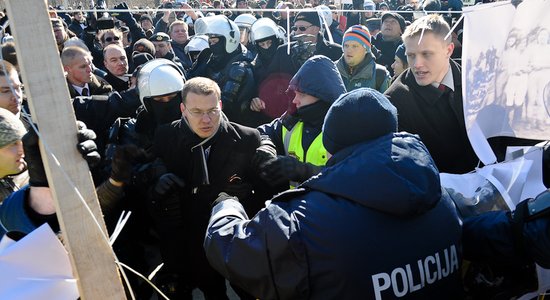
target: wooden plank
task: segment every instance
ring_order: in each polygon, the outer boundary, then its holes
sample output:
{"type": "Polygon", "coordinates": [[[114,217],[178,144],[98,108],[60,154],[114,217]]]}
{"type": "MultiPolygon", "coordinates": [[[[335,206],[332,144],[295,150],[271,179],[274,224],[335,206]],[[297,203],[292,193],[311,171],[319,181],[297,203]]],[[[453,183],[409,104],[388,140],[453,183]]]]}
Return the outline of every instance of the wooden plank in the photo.
{"type": "Polygon", "coordinates": [[[57,214],[73,268],[74,275],[78,280],[79,291],[82,299],[126,299],[123,287],[114,260],[114,253],[105,237],[107,233],[91,177],[86,163],[76,149],[76,122],[53,33],[45,0],[7,0],[6,4],[12,33],[15,39],[19,65],[34,121],[38,123],[43,143],[46,143],[57,158],[63,170],[57,167],[51,156],[46,154],[44,147],[40,147],[48,179],[56,204],[57,214]],[[98,221],[101,227],[96,226],[93,219],[79,199],[74,187],[78,189],[98,221]],[[66,172],[72,183],[68,182],[62,171],[66,172]]]}

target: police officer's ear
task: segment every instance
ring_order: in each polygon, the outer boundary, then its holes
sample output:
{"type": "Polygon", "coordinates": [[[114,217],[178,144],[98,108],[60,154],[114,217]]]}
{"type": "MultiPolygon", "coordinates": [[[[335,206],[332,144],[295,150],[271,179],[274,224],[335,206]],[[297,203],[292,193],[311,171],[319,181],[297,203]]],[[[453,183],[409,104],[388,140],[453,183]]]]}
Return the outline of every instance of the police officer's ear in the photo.
{"type": "Polygon", "coordinates": [[[183,115],[185,108],[185,106],[183,102],[181,103],[180,104],[180,108],[182,115],[183,115]]]}
{"type": "Polygon", "coordinates": [[[219,102],[219,107],[221,111],[223,108],[223,103],[220,99],[219,102]]]}

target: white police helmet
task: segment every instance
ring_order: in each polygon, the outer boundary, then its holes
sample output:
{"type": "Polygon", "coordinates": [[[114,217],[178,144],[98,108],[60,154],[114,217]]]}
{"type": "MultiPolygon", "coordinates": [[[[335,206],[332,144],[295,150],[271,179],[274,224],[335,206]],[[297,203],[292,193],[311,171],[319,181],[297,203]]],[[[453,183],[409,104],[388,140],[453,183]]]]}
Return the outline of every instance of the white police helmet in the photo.
{"type": "Polygon", "coordinates": [[[272,19],[264,17],[257,20],[252,24],[251,31],[251,37],[253,42],[260,40],[266,39],[266,38],[274,36],[280,39],[284,39],[284,35],[280,29],[277,25],[272,19]]]}
{"type": "Polygon", "coordinates": [[[150,61],[144,64],[138,74],[137,80],[137,84],[140,100],[145,105],[144,99],[157,96],[161,96],[179,92],[183,90],[185,79],[181,70],[170,60],[159,58],[150,61]]]}
{"type": "Polygon", "coordinates": [[[320,5],[316,7],[316,9],[318,13],[321,17],[321,19],[326,25],[330,27],[333,21],[332,17],[332,13],[329,7],[325,5],[320,5]]]}
{"type": "Polygon", "coordinates": [[[195,34],[201,34],[206,35],[210,37],[225,37],[225,50],[227,53],[231,53],[236,50],[240,42],[240,32],[238,27],[233,21],[229,20],[226,16],[222,15],[216,15],[198,19],[195,23],[195,34]]]}
{"type": "Polygon", "coordinates": [[[191,51],[201,51],[209,47],[208,36],[204,35],[195,35],[190,38],[190,40],[184,49],[185,53],[189,53],[191,51]]]}
{"type": "Polygon", "coordinates": [[[237,25],[240,28],[244,27],[245,28],[250,28],[252,25],[257,19],[254,15],[250,14],[239,14],[234,20],[234,21],[237,25]]]}

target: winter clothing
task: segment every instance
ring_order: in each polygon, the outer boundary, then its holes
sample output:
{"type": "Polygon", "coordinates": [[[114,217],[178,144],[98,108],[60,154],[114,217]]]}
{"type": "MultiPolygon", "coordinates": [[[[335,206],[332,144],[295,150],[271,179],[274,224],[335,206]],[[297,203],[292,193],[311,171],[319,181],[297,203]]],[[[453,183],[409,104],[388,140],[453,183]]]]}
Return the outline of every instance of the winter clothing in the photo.
{"type": "Polygon", "coordinates": [[[395,298],[405,296],[421,299],[458,298],[461,294],[460,269],[461,254],[460,233],[460,221],[449,198],[441,195],[438,173],[426,149],[417,137],[407,134],[388,134],[377,139],[349,147],[333,156],[321,174],[308,180],[297,190],[284,193],[273,199],[271,203],[249,221],[238,202],[228,200],[214,207],[205,240],[205,248],[210,264],[232,282],[260,299],[334,299],[395,298]],[[427,272],[433,284],[421,285],[419,278],[427,272]],[[422,267],[434,263],[434,257],[444,257],[439,268],[434,264],[426,270],[422,267]],[[399,283],[391,281],[389,274],[402,274],[399,283]],[[404,282],[407,287],[402,294],[396,295],[397,287],[404,282]],[[442,274],[432,278],[431,272],[442,274]]]}
{"type": "MultiPolygon", "coordinates": [[[[331,104],[342,94],[346,92],[344,85],[334,63],[325,56],[319,55],[309,58],[290,81],[288,89],[301,92],[319,98],[317,102],[299,108],[293,113],[287,113],[268,124],[263,125],[258,128],[263,138],[271,140],[278,154],[291,156],[303,163],[311,164],[309,176],[301,176],[307,178],[317,173],[319,169],[312,166],[321,166],[325,164],[328,158],[326,151],[322,143],[322,133],[321,128],[326,113],[331,104]]],[[[263,170],[267,175],[267,179],[274,183],[282,182],[282,178],[269,178],[270,170],[263,170]]],[[[285,189],[289,186],[280,184],[273,188],[278,191],[285,189]]],[[[286,174],[287,180],[294,176],[291,171],[286,174]]],[[[264,167],[269,169],[269,164],[264,167]]]]}
{"type": "Polygon", "coordinates": [[[405,46],[406,45],[402,44],[398,46],[396,50],[395,55],[396,56],[401,59],[404,63],[407,63],[406,51],[405,46]]]}
{"type": "Polygon", "coordinates": [[[397,47],[403,43],[401,39],[394,41],[385,41],[381,31],[372,39],[372,44],[379,50],[379,54],[377,55],[376,62],[381,65],[385,66],[393,77],[393,70],[390,66],[393,64],[397,47]]]}
{"type": "Polygon", "coordinates": [[[355,41],[362,45],[362,46],[370,52],[371,46],[371,36],[369,31],[368,28],[362,25],[354,25],[347,29],[344,35],[342,43],[342,47],[344,45],[346,41],[355,41]]]}
{"type": "Polygon", "coordinates": [[[319,14],[315,11],[302,11],[298,13],[294,19],[294,24],[298,21],[304,21],[308,22],[313,25],[319,27],[321,27],[320,21],[321,22],[319,14]]]}
{"type": "MultiPolygon", "coordinates": [[[[92,79],[90,83],[88,83],[88,89],[89,93],[88,96],[97,95],[106,95],[112,92],[113,90],[112,86],[108,84],[105,80],[99,78],[94,74],[92,74],[92,79]]],[[[78,96],[81,96],[67,79],[67,83],[71,99],[72,98],[74,98],[78,96]]]]}
{"type": "Polygon", "coordinates": [[[451,69],[454,81],[454,91],[444,92],[431,85],[423,86],[418,85],[411,70],[407,70],[399,76],[385,93],[388,98],[397,108],[399,117],[399,129],[419,135],[428,148],[440,172],[460,174],[471,172],[478,164],[478,159],[471,146],[466,132],[462,101],[462,88],[460,66],[451,60],[451,69]]]}
{"type": "Polygon", "coordinates": [[[371,140],[383,135],[397,131],[397,110],[381,93],[372,89],[362,88],[355,91],[344,94],[333,104],[327,113],[323,126],[323,144],[330,153],[336,153],[343,149],[366,140],[371,140]],[[362,130],[356,130],[351,134],[341,134],[351,128],[362,128],[362,130]]]}
{"type": "Polygon", "coordinates": [[[347,90],[350,91],[359,88],[372,88],[377,90],[383,92],[389,87],[391,80],[390,74],[384,66],[377,64],[372,53],[367,53],[363,61],[353,68],[350,68],[345,61],[343,56],[338,60],[336,64],[347,90]]]}
{"type": "MultiPolygon", "coordinates": [[[[364,140],[341,141],[342,148],[338,148],[321,173],[305,182],[295,190],[285,192],[273,198],[270,204],[249,220],[240,203],[222,194],[212,212],[204,244],[209,263],[230,281],[260,299],[380,299],[387,298],[426,299],[463,299],[461,272],[463,253],[465,259],[502,263],[510,260],[524,262],[535,261],[543,266],[550,265],[550,240],[547,231],[550,221],[548,217],[520,223],[515,215],[512,221],[505,211],[492,212],[461,220],[455,205],[446,190],[441,188],[438,170],[427,149],[417,136],[407,133],[394,133],[395,127],[387,127],[390,133],[380,136],[384,132],[363,136],[364,140]]],[[[354,91],[338,99],[329,110],[325,130],[347,135],[362,134],[364,126],[341,127],[336,119],[344,117],[368,119],[372,109],[380,111],[379,122],[395,125],[395,109],[380,93],[365,89],[354,91]]]]}
{"type": "Polygon", "coordinates": [[[381,17],[381,22],[383,23],[386,18],[393,18],[397,20],[398,22],[402,33],[404,32],[407,25],[406,24],[405,20],[400,14],[392,12],[385,12],[381,17]]]}
{"type": "Polygon", "coordinates": [[[292,76],[296,73],[304,62],[310,57],[314,55],[323,55],[334,61],[338,60],[342,55],[342,49],[340,45],[335,43],[330,43],[323,39],[322,35],[318,35],[316,43],[312,54],[305,58],[301,57],[297,42],[291,42],[291,55],[286,54],[288,45],[284,44],[278,47],[268,69],[269,69],[268,74],[278,74],[283,73],[292,76]]]}
{"type": "Polygon", "coordinates": [[[0,148],[2,148],[17,141],[22,139],[22,138],[26,132],[26,130],[23,125],[15,115],[11,112],[5,109],[0,108],[0,148]]]}
{"type": "Polygon", "coordinates": [[[289,90],[301,92],[318,98],[331,104],[346,90],[341,80],[336,75],[338,71],[333,61],[322,55],[317,55],[308,59],[291,80],[289,84],[289,90]]]}
{"type": "MultiPolygon", "coordinates": [[[[238,197],[252,214],[263,207],[263,201],[255,201],[254,197],[266,197],[257,188],[259,181],[249,165],[256,148],[260,145],[260,137],[256,130],[229,122],[222,114],[222,122],[218,131],[211,139],[206,142],[191,131],[184,119],[159,127],[155,135],[153,151],[164,163],[168,171],[179,177],[186,185],[175,193],[180,207],[169,223],[163,212],[158,217],[163,225],[158,230],[162,240],[166,242],[163,253],[165,267],[178,274],[182,282],[191,287],[199,287],[211,299],[225,299],[220,295],[225,295],[225,282],[217,272],[211,268],[201,247],[208,221],[211,204],[220,192],[230,189],[232,176],[240,177],[241,188],[238,197]],[[254,187],[255,196],[250,193],[254,187]],[[164,147],[168,142],[172,147],[164,147]]],[[[165,202],[170,199],[165,197],[158,202],[165,202]]],[[[230,192],[235,196],[235,191],[230,192]]]]}
{"type": "MultiPolygon", "coordinates": [[[[51,215],[40,215],[33,211],[29,205],[28,200],[30,189],[28,185],[13,193],[0,204],[0,240],[7,231],[19,231],[27,234],[40,226],[45,222],[49,223],[54,231],[60,229],[55,214],[51,215]]],[[[109,181],[105,181],[103,184],[96,188],[98,199],[106,218],[118,218],[120,211],[112,208],[117,206],[116,204],[123,194],[122,188],[113,186],[109,181]]]]}
{"type": "Polygon", "coordinates": [[[131,82],[122,79],[114,75],[110,72],[107,69],[107,75],[103,78],[112,86],[113,90],[114,90],[118,92],[122,92],[128,89],[129,89],[129,83],[131,82]]]}

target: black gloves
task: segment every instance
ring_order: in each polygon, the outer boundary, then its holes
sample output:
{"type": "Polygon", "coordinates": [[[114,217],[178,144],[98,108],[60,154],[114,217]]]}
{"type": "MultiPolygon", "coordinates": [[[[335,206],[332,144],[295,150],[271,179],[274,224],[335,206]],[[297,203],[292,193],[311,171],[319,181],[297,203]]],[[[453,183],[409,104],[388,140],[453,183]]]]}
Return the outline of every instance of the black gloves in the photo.
{"type": "Polygon", "coordinates": [[[78,142],[77,147],[78,150],[89,165],[87,166],[91,169],[98,165],[101,160],[101,157],[97,151],[97,146],[94,141],[96,139],[96,135],[94,131],[90,129],[87,129],[86,125],[82,121],[77,121],[78,130],[77,133],[78,142]]]}
{"type": "MultiPolygon", "coordinates": [[[[43,164],[38,144],[39,139],[35,131],[31,128],[22,139],[25,155],[25,159],[30,178],[29,183],[31,186],[40,187],[47,187],[48,183],[43,164]]],[[[96,138],[95,132],[87,128],[83,122],[78,121],[78,127],[77,136],[78,140],[77,149],[88,164],[89,168],[93,168],[100,162],[101,158],[97,150],[97,146],[93,140],[96,138]]]]}
{"type": "MultiPolygon", "coordinates": [[[[124,11],[126,12],[118,12],[118,16],[117,14],[116,18],[122,21],[127,25],[136,22],[132,15],[129,11],[124,11]]],[[[129,8],[126,2],[123,2],[119,4],[115,6],[114,5],[114,9],[123,10],[128,10],[129,8]]]]}
{"type": "Polygon", "coordinates": [[[236,197],[240,200],[245,200],[251,195],[253,188],[252,184],[245,182],[243,182],[239,180],[238,182],[231,182],[226,185],[223,189],[223,192],[236,197]]]}
{"type": "Polygon", "coordinates": [[[299,161],[295,158],[290,156],[277,156],[276,158],[269,161],[262,166],[260,176],[266,181],[273,186],[285,183],[287,181],[291,181],[302,182],[308,179],[312,176],[321,171],[321,167],[315,166],[309,163],[304,163],[299,161]]]}
{"type": "Polygon", "coordinates": [[[254,156],[251,162],[253,169],[257,171],[261,170],[262,165],[273,159],[277,157],[276,149],[273,143],[269,140],[262,140],[261,145],[257,148],[254,156]]]}
{"type": "Polygon", "coordinates": [[[146,156],[146,151],[132,144],[128,144],[117,147],[114,153],[112,161],[110,178],[115,181],[120,182],[129,183],[132,176],[133,164],[137,162],[145,160],[146,156]]]}
{"type": "Polygon", "coordinates": [[[159,178],[153,190],[153,196],[157,199],[164,197],[175,191],[179,188],[185,187],[185,182],[181,178],[176,175],[172,173],[166,173],[159,178]]]}
{"type": "Polygon", "coordinates": [[[22,139],[27,167],[30,179],[29,182],[30,186],[41,187],[47,187],[48,183],[44,168],[43,163],[40,152],[38,142],[39,140],[37,134],[32,127],[23,137],[22,139]]]}

